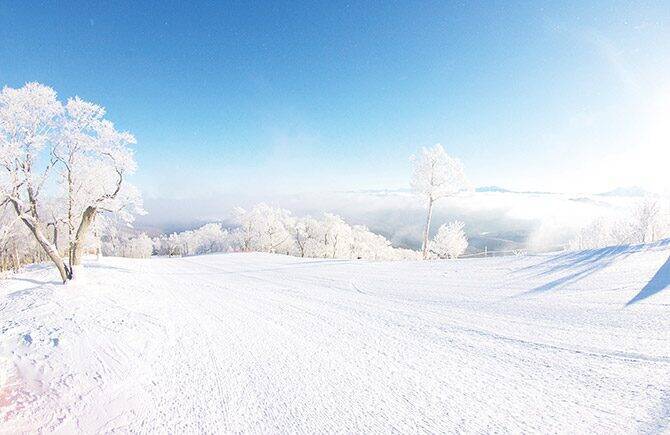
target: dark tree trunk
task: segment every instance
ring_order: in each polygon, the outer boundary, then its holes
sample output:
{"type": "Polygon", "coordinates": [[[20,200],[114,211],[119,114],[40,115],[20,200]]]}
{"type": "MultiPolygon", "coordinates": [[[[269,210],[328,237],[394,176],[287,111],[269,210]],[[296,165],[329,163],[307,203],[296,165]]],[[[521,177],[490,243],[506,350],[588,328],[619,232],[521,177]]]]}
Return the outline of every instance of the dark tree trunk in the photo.
{"type": "Polygon", "coordinates": [[[77,230],[72,251],[72,266],[76,266],[81,264],[81,260],[83,253],[84,246],[88,232],[92,223],[94,222],[97,210],[96,207],[89,206],[84,211],[81,222],[77,230]]]}

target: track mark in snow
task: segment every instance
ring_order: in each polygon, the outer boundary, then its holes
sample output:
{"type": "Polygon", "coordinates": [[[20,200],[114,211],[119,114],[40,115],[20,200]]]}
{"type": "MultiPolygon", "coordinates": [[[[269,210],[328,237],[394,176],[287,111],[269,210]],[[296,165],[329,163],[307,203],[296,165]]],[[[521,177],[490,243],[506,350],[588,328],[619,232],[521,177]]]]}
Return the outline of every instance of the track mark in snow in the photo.
{"type": "Polygon", "coordinates": [[[635,252],[559,289],[521,299],[512,296],[575,272],[568,270],[512,277],[509,272],[551,259],[526,257],[440,262],[375,263],[348,261],[313,261],[266,254],[241,254],[147,260],[104,259],[87,271],[86,285],[63,288],[50,284],[48,271],[27,274],[25,281],[8,282],[9,288],[0,290],[0,356],[21,369],[10,375],[14,386],[21,372],[23,387],[5,391],[23,391],[22,402],[0,408],[11,429],[39,428],[64,432],[468,432],[629,432],[662,430],[670,387],[670,349],[664,337],[670,325],[667,314],[668,296],[661,292],[628,309],[620,309],[654,273],[653,267],[667,251],[635,252]],[[614,276],[622,276],[615,292],[611,284],[614,276]],[[22,341],[27,333],[31,338],[29,346],[22,341]]]}

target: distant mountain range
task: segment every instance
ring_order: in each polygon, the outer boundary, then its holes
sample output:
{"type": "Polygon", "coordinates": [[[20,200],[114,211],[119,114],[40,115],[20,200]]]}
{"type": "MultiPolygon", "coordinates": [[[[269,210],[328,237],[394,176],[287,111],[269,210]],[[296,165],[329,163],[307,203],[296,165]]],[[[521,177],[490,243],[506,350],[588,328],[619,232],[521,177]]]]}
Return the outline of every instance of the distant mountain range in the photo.
{"type": "Polygon", "coordinates": [[[604,193],[597,194],[601,196],[624,197],[643,197],[648,195],[651,193],[638,186],[631,186],[629,187],[620,187],[604,193]]]}
{"type": "MultiPolygon", "coordinates": [[[[615,197],[641,197],[650,195],[650,192],[638,186],[631,186],[627,187],[620,187],[606,192],[596,193],[593,195],[615,197]]],[[[566,192],[534,191],[513,190],[498,186],[492,185],[487,186],[481,186],[474,189],[475,192],[484,193],[504,193],[523,194],[546,195],[558,195],[566,192]]],[[[377,196],[383,196],[393,194],[409,194],[413,192],[411,188],[402,188],[400,189],[376,189],[354,190],[344,191],[339,193],[360,194],[365,194],[377,196]]]]}
{"type": "Polygon", "coordinates": [[[474,188],[476,192],[490,192],[505,193],[528,194],[557,194],[557,192],[539,191],[517,191],[504,188],[497,186],[485,186],[481,187],[474,188]]]}
{"type": "Polygon", "coordinates": [[[484,187],[479,187],[475,188],[476,193],[477,192],[498,192],[505,193],[512,192],[511,190],[507,189],[497,186],[482,186],[484,187]]]}
{"type": "MultiPolygon", "coordinates": [[[[631,186],[627,187],[619,187],[609,191],[595,194],[599,196],[620,197],[643,197],[651,194],[650,192],[638,186],[631,186]]],[[[558,194],[558,192],[534,191],[517,191],[504,188],[497,186],[484,186],[475,188],[475,192],[491,192],[508,193],[531,194],[558,194]]]]}

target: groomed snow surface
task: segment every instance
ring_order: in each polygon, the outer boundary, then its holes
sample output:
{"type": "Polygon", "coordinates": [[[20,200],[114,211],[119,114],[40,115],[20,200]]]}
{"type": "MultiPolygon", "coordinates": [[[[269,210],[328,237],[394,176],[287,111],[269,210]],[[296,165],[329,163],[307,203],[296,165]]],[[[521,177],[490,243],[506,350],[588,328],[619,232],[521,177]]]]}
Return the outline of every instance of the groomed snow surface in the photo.
{"type": "Polygon", "coordinates": [[[89,262],[78,282],[59,286],[54,269],[40,265],[0,283],[0,430],[10,434],[18,431],[210,433],[248,431],[267,433],[288,432],[597,432],[601,433],[664,432],[670,428],[670,243],[652,246],[621,247],[553,255],[422,262],[375,262],[303,259],[277,255],[247,253],[143,260],[108,258],[89,262]]]}

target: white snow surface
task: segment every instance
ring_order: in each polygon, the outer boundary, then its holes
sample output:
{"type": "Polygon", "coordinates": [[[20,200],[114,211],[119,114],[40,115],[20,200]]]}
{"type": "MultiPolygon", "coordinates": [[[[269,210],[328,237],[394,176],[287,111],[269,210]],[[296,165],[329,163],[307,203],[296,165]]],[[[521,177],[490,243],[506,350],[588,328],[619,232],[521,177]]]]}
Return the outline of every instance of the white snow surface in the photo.
{"type": "Polygon", "coordinates": [[[89,261],[77,282],[61,286],[52,267],[38,266],[0,282],[0,432],[108,433],[335,432],[484,432],[657,433],[670,429],[670,243],[536,256],[418,262],[378,262],[303,259],[277,255],[248,253],[140,260],[116,258],[89,261]]]}

